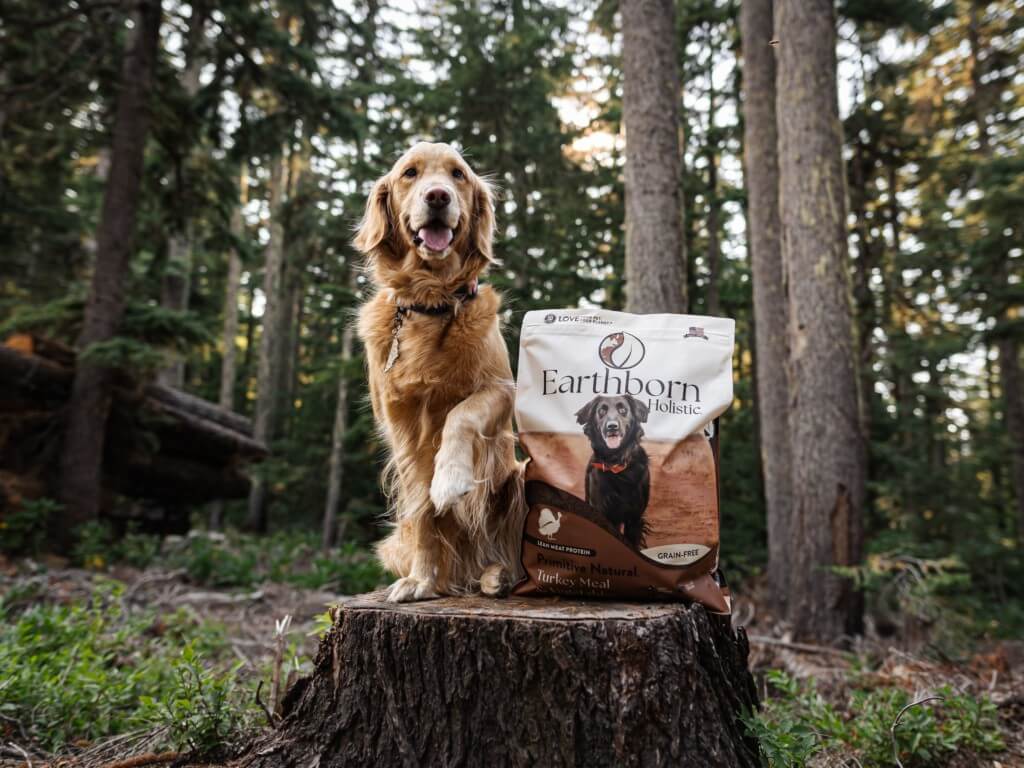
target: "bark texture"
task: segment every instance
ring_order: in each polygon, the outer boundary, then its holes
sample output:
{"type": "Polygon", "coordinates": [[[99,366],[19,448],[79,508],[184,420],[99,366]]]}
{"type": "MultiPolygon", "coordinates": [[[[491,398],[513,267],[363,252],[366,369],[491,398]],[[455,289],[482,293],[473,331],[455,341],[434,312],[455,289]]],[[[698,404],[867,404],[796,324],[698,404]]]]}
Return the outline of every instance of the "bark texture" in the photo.
{"type": "MultiPolygon", "coordinates": [[[[233,409],[237,361],[237,339],[239,328],[239,313],[238,302],[242,265],[240,252],[237,245],[230,250],[225,289],[224,315],[222,335],[223,351],[218,404],[229,410],[233,409]]],[[[240,242],[244,236],[245,229],[243,208],[248,204],[248,172],[247,161],[242,160],[239,178],[239,204],[233,212],[231,220],[231,233],[236,242],[240,242]]]]}
{"type": "Polygon", "coordinates": [[[354,336],[354,325],[350,321],[344,329],[342,337],[341,362],[342,366],[338,387],[337,399],[332,434],[332,443],[329,464],[329,471],[327,495],[322,526],[322,546],[326,550],[333,546],[340,537],[338,529],[338,518],[344,473],[344,439],[348,429],[349,387],[347,368],[352,356],[354,336]]]}
{"type": "Polygon", "coordinates": [[[621,7],[623,40],[624,96],[624,120],[626,131],[625,195],[626,209],[626,278],[627,310],[634,312],[684,312],[686,308],[685,257],[682,241],[678,102],[679,82],[674,5],[672,0],[623,0],[621,7]]]}
{"type": "Polygon", "coordinates": [[[284,698],[284,719],[277,731],[252,746],[241,762],[244,766],[413,766],[697,766],[734,768],[759,765],[756,743],[748,738],[738,716],[756,706],[756,691],[747,667],[747,640],[742,630],[732,631],[726,619],[710,616],[701,608],[672,604],[637,604],[559,600],[456,598],[396,606],[384,603],[382,592],[347,600],[320,647],[313,676],[299,680],[284,698]]]}
{"type": "Polygon", "coordinates": [[[1016,499],[1018,541],[1024,542],[1024,382],[1021,377],[1018,346],[1015,338],[1007,337],[1000,339],[998,346],[1005,419],[1011,450],[1010,470],[1016,499]]]}
{"type": "Polygon", "coordinates": [[[788,314],[785,271],[782,258],[775,93],[775,54],[769,43],[773,38],[773,0],[745,0],[740,7],[740,20],[743,49],[744,168],[748,194],[749,248],[752,268],[754,308],[757,408],[761,457],[767,512],[769,588],[777,607],[784,609],[789,590],[789,520],[792,504],[788,411],[788,314]]]}
{"type": "MultiPolygon", "coordinates": [[[[790,580],[788,615],[797,638],[827,640],[859,628],[858,605],[847,583],[829,571],[830,566],[859,562],[866,455],[860,430],[858,385],[848,268],[845,185],[836,80],[836,15],[832,0],[777,0],[775,21],[781,37],[776,81],[783,260],[786,266],[789,316],[791,483],[794,502],[788,537],[790,580]]],[[[759,326],[759,340],[769,331],[759,326]]]]}
{"type": "MultiPolygon", "coordinates": [[[[280,358],[278,347],[282,341],[279,337],[281,311],[285,311],[282,305],[282,282],[284,267],[284,231],[282,206],[284,194],[285,157],[271,158],[271,174],[269,187],[270,237],[266,247],[263,290],[265,300],[257,370],[257,399],[254,422],[254,435],[258,441],[269,443],[272,433],[276,408],[279,399],[275,384],[280,378],[276,369],[280,358]]],[[[247,529],[264,533],[267,529],[267,511],[266,482],[258,477],[253,480],[249,500],[247,529]]]]}
{"type": "MultiPolygon", "coordinates": [[[[98,230],[96,259],[81,332],[77,342],[79,350],[110,339],[117,333],[125,308],[125,281],[133,249],[145,146],[150,120],[148,100],[158,50],[161,9],[159,0],[150,0],[138,4],[134,34],[123,58],[118,99],[114,121],[110,167],[98,230]]],[[[57,551],[66,551],[72,546],[77,526],[97,517],[100,508],[102,461],[106,423],[110,408],[112,371],[99,365],[83,363],[76,367],[60,464],[61,470],[60,491],[63,513],[55,516],[52,542],[57,551]]]]}

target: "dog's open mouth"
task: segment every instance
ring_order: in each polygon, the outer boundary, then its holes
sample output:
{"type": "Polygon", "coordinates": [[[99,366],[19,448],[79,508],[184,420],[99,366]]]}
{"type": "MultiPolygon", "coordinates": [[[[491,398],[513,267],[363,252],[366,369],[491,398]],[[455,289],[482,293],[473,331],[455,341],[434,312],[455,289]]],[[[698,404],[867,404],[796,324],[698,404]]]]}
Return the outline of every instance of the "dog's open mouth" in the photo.
{"type": "Polygon", "coordinates": [[[440,221],[432,221],[416,230],[414,241],[415,246],[425,245],[428,250],[438,253],[444,252],[450,245],[454,238],[454,230],[440,221]]]}
{"type": "Polygon", "coordinates": [[[614,450],[620,447],[623,437],[621,431],[617,428],[612,428],[610,427],[605,429],[604,438],[607,447],[614,450]]]}

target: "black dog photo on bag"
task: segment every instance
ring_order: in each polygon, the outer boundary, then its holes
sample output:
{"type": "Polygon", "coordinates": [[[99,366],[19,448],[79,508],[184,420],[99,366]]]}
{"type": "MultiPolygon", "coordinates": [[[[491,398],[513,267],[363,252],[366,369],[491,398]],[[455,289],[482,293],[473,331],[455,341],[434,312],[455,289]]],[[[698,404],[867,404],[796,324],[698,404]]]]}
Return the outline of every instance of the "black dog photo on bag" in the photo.
{"type": "Polygon", "coordinates": [[[648,504],[650,492],[649,459],[640,442],[644,434],[641,424],[647,421],[649,410],[647,406],[629,395],[619,396],[597,396],[575,414],[578,423],[583,425],[583,431],[590,441],[593,452],[586,471],[586,502],[610,522],[632,546],[639,549],[643,546],[646,529],[643,516],[648,504]]]}

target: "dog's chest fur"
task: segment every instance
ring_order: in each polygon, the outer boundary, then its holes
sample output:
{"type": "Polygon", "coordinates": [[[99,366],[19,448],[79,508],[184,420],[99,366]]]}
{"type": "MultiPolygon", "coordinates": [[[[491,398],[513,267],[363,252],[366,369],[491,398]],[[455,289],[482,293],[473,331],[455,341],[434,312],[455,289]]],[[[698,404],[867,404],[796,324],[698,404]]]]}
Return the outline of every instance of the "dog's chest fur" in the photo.
{"type": "Polygon", "coordinates": [[[434,316],[411,312],[404,316],[398,335],[398,355],[389,371],[384,371],[394,339],[396,305],[387,295],[377,294],[360,312],[359,329],[366,348],[370,375],[384,403],[399,401],[407,404],[413,400],[430,399],[437,408],[456,404],[478,388],[484,363],[490,356],[486,353],[493,342],[493,334],[499,334],[497,314],[500,300],[491,287],[483,287],[475,298],[462,304],[455,315],[434,316]]]}

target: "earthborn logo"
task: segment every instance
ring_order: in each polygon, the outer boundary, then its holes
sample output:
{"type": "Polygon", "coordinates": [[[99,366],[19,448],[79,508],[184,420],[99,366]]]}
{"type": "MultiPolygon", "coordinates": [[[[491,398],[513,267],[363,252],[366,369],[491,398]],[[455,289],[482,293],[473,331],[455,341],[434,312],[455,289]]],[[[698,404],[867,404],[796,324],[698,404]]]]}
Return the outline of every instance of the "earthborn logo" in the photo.
{"type": "Polygon", "coordinates": [[[603,363],[610,368],[621,370],[634,368],[644,359],[646,351],[642,341],[634,335],[624,332],[616,332],[604,337],[599,344],[599,356],[603,363]]]}

